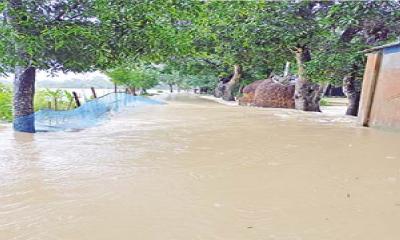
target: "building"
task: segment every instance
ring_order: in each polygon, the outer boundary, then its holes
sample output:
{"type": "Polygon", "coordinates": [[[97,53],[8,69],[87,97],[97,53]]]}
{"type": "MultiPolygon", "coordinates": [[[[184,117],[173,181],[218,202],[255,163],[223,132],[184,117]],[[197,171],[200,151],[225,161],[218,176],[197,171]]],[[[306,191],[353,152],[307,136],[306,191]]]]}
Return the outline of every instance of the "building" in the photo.
{"type": "Polygon", "coordinates": [[[358,119],[363,126],[369,126],[400,129],[400,42],[390,44],[374,48],[367,50],[367,62],[363,81],[360,105],[358,119]]]}

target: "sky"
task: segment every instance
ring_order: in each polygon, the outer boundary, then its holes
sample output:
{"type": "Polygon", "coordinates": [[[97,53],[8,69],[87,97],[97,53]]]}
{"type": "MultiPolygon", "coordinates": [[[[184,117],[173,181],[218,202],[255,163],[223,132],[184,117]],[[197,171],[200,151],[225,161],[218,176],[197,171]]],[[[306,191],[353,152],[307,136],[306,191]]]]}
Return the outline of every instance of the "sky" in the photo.
{"type": "MultiPolygon", "coordinates": [[[[108,78],[107,76],[98,71],[85,73],[78,73],[80,74],[70,72],[68,73],[64,73],[60,72],[55,75],[56,76],[51,76],[49,72],[43,71],[37,71],[36,80],[38,82],[46,80],[55,81],[62,81],[72,79],[79,79],[83,80],[88,79],[92,79],[96,77],[108,78]]],[[[0,81],[3,80],[3,81],[12,82],[13,78],[13,77],[12,73],[7,77],[0,77],[0,81]]]]}

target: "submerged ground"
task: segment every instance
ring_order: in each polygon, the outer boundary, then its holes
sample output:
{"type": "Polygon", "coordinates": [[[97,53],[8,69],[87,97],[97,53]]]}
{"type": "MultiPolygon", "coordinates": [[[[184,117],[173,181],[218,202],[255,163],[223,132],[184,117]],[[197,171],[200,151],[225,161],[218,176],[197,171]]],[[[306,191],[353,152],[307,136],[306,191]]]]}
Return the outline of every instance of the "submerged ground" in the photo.
{"type": "Polygon", "coordinates": [[[115,115],[103,125],[78,132],[39,133],[35,135],[14,134],[8,126],[0,126],[0,239],[60,239],[64,240],[153,239],[198,239],[327,240],[334,239],[381,240],[397,240],[400,236],[400,133],[356,127],[353,119],[317,113],[306,113],[290,110],[227,106],[194,97],[176,96],[169,99],[168,105],[146,106],[115,115]]]}

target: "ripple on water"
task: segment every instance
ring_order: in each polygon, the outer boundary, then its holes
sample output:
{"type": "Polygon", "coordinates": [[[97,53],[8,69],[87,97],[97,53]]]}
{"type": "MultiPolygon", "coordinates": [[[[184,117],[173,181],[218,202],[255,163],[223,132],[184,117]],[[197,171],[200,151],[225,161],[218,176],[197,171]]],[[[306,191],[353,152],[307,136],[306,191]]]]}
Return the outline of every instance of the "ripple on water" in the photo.
{"type": "Polygon", "coordinates": [[[400,220],[398,209],[399,195],[400,152],[398,145],[400,138],[398,134],[356,127],[354,118],[340,117],[330,113],[304,113],[292,110],[231,107],[203,101],[195,97],[180,97],[172,97],[168,105],[143,107],[115,115],[101,125],[76,132],[39,133],[35,135],[15,134],[6,126],[0,126],[0,239],[244,239],[347,239],[349,235],[356,239],[395,239],[400,234],[397,224],[400,220]]]}

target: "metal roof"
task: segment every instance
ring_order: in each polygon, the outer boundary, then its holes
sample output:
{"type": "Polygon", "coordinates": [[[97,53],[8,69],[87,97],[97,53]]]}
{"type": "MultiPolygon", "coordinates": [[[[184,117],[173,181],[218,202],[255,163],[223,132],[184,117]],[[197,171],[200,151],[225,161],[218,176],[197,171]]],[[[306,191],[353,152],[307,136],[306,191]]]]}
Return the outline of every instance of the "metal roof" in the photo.
{"type": "Polygon", "coordinates": [[[392,43],[391,43],[380,46],[375,47],[361,51],[364,53],[368,53],[377,51],[382,50],[382,49],[396,46],[400,46],[400,41],[392,43]]]}

